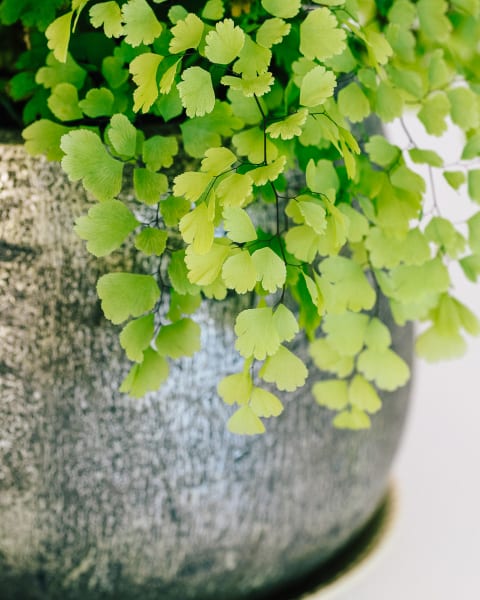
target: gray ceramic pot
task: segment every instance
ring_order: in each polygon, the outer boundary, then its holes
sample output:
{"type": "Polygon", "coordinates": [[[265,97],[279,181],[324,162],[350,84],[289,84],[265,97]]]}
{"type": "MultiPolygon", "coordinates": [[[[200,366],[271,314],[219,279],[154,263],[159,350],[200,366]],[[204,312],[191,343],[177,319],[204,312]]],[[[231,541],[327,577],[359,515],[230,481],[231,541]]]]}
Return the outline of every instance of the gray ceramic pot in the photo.
{"type": "MultiPolygon", "coordinates": [[[[267,435],[253,438],[234,437],[224,427],[230,411],[215,394],[216,380],[238,367],[238,357],[232,350],[232,318],[228,303],[202,307],[203,351],[175,367],[170,382],[163,390],[136,401],[116,391],[128,367],[119,348],[116,331],[100,314],[94,283],[102,268],[71,231],[73,218],[86,212],[86,197],[79,186],[69,184],[57,165],[27,156],[20,145],[2,145],[0,164],[0,587],[3,600],[51,599],[234,600],[241,598],[279,597],[275,590],[311,571],[345,545],[364,525],[383,498],[407,411],[407,388],[384,396],[384,407],[368,432],[354,433],[331,429],[331,415],[319,407],[305,390],[288,397],[284,415],[268,423],[267,435]]],[[[396,329],[395,348],[409,361],[411,348],[411,331],[396,329]]],[[[119,264],[132,263],[135,258],[118,254],[119,264]]]]}

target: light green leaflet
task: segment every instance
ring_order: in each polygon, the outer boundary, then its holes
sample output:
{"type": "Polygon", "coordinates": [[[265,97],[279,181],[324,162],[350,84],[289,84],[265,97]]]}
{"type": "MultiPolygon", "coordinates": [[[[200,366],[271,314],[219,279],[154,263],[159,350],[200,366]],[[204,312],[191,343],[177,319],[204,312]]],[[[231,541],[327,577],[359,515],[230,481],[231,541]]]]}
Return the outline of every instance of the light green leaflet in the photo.
{"type": "Polygon", "coordinates": [[[224,21],[217,23],[214,30],[210,31],[206,37],[205,55],[212,63],[228,64],[238,57],[245,41],[245,34],[241,28],[234,25],[233,19],[225,19],[224,21]]]}
{"type": "Polygon", "coordinates": [[[211,76],[209,72],[198,66],[187,68],[182,74],[182,80],[177,86],[183,106],[186,108],[186,112],[188,117],[202,116],[212,111],[215,103],[215,94],[213,88],[211,76]]]}
{"type": "Polygon", "coordinates": [[[133,47],[139,46],[141,44],[151,44],[162,32],[162,25],[157,19],[152,9],[145,0],[130,0],[122,6],[123,30],[126,36],[125,41],[133,47]]]}
{"type": "Polygon", "coordinates": [[[144,358],[140,364],[134,364],[127,376],[122,383],[119,391],[127,393],[134,398],[140,398],[150,391],[156,391],[168,377],[169,371],[168,361],[151,348],[147,348],[144,353],[144,358]]]}
{"type": "Polygon", "coordinates": [[[108,153],[98,135],[88,130],[75,130],[63,136],[61,140],[61,148],[65,155],[62,160],[62,167],[73,182],[82,179],[84,187],[100,200],[107,200],[112,199],[120,192],[122,185],[123,162],[116,160],[108,153]]]}
{"type": "Polygon", "coordinates": [[[157,283],[152,276],[120,272],[109,273],[100,277],[97,284],[97,292],[102,302],[102,309],[106,317],[115,324],[121,323],[130,317],[138,317],[153,309],[160,296],[160,291],[157,283]]]}
{"type": "Polygon", "coordinates": [[[150,109],[152,105],[158,97],[159,91],[156,81],[156,75],[158,67],[162,59],[159,55],[151,53],[143,53],[132,60],[130,64],[130,72],[137,87],[133,94],[134,102],[134,111],[137,112],[140,110],[145,113],[150,109]]]}
{"type": "Polygon", "coordinates": [[[113,37],[119,37],[123,34],[122,16],[120,7],[116,1],[99,2],[92,6],[89,11],[91,24],[96,28],[103,27],[106,36],[110,38],[113,37]]]}
{"type": "Polygon", "coordinates": [[[94,205],[88,212],[88,216],[79,217],[76,221],[74,229],[78,236],[87,241],[87,250],[96,256],[104,256],[109,254],[120,246],[131,232],[139,225],[138,221],[127,207],[121,202],[117,200],[107,200],[99,204],[94,205]]]}
{"type": "Polygon", "coordinates": [[[122,330],[120,334],[120,344],[125,351],[129,359],[136,362],[141,363],[144,358],[144,352],[149,346],[154,334],[154,314],[149,314],[129,322],[122,330]]]}

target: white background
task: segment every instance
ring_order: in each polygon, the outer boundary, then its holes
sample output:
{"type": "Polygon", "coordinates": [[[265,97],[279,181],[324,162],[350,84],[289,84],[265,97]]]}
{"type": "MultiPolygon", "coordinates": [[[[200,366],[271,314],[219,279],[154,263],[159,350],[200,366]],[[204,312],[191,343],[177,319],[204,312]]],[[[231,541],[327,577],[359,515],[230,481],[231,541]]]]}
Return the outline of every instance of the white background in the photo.
{"type": "MultiPolygon", "coordinates": [[[[470,339],[468,353],[463,359],[432,365],[417,359],[413,382],[412,406],[402,444],[394,465],[393,476],[398,497],[398,507],[392,530],[385,542],[361,568],[329,592],[319,594],[318,599],[355,600],[480,600],[480,339],[470,339]]],[[[465,192],[458,194],[444,183],[440,172],[435,178],[435,192],[441,206],[442,216],[450,216],[456,223],[480,208],[467,201],[465,192]]],[[[427,139],[420,126],[409,120],[406,125],[419,147],[434,149],[446,157],[447,162],[455,162],[461,154],[461,135],[453,129],[443,139],[427,139]]],[[[480,283],[476,286],[467,282],[461,273],[454,271],[454,294],[480,316],[480,283]]],[[[392,133],[397,144],[403,135],[398,128],[392,133]]]]}

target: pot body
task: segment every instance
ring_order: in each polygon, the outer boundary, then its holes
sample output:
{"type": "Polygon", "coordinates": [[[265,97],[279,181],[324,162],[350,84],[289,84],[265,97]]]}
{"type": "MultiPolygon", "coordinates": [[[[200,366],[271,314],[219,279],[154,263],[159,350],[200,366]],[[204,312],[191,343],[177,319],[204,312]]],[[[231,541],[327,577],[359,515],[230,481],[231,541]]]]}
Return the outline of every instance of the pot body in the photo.
{"type": "MultiPolygon", "coordinates": [[[[111,599],[213,600],[261,597],[319,565],[351,539],[372,515],[386,491],[389,469],[404,423],[408,401],[408,389],[384,395],[384,406],[366,432],[337,431],[331,427],[331,414],[317,406],[307,389],[288,395],[282,416],[270,421],[265,436],[235,437],[225,429],[230,410],[216,395],[216,381],[239,368],[240,360],[235,351],[231,306],[227,303],[203,304],[198,317],[203,329],[201,352],[172,366],[170,379],[162,390],[138,401],[116,391],[129,366],[119,346],[116,329],[101,316],[94,283],[105,265],[87,254],[83,243],[71,232],[74,218],[86,212],[89,203],[80,185],[70,184],[57,165],[26,155],[20,144],[2,146],[0,173],[0,584],[3,599],[111,599]]],[[[411,333],[407,328],[395,330],[395,347],[405,359],[410,359],[411,333]]],[[[133,266],[134,257],[120,252],[112,260],[120,268],[133,266]]],[[[308,360],[300,339],[296,350],[308,360]]]]}

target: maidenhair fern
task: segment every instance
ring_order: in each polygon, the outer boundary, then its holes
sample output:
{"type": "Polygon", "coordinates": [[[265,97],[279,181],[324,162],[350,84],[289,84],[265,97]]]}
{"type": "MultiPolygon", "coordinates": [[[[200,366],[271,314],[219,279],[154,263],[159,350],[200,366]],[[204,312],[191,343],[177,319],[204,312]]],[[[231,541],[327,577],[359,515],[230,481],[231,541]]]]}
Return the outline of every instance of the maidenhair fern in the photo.
{"type": "Polygon", "coordinates": [[[127,244],[158,263],[158,275],[116,272],[101,276],[97,288],[106,318],[122,326],[120,342],[133,366],[120,390],[137,397],[158,388],[167,377],[169,361],[197,352],[201,334],[193,316],[203,296],[221,301],[230,293],[255,293],[255,304],[235,316],[236,349],[244,359],[244,368],[218,382],[218,393],[228,405],[237,405],[227,425],[234,433],[253,434],[265,432],[263,419],[279,415],[284,407],[276,395],[262,387],[264,382],[288,392],[306,385],[307,367],[288,345],[301,332],[307,336],[314,365],[332,376],[313,385],[312,394],[320,405],[335,412],[334,426],[362,430],[382,405],[377,390],[394,390],[409,380],[409,366],[393,351],[390,332],[377,316],[378,290],[386,296],[397,324],[418,320],[429,324],[417,341],[417,352],[429,360],[453,357],[464,351],[464,333],[479,334],[478,319],[454,296],[449,268],[457,262],[469,280],[476,281],[480,272],[480,212],[474,212],[465,223],[450,223],[435,204],[432,214],[425,210],[426,182],[414,169],[415,163],[443,173],[453,192],[465,186],[474,204],[480,203],[480,170],[468,162],[480,155],[480,63],[475,42],[480,36],[480,1],[392,0],[376,3],[370,0],[212,0],[167,2],[159,0],[45,2],[36,22],[27,2],[3,0],[0,10],[5,23],[20,18],[45,30],[46,40],[32,36],[32,48],[21,60],[11,88],[24,103],[25,138],[28,151],[59,161],[72,181],[79,180],[99,202],[76,221],[75,230],[95,256],[104,256],[127,244]],[[427,134],[442,135],[450,121],[464,132],[465,147],[458,165],[446,167],[440,153],[416,146],[410,135],[408,147],[401,148],[362,124],[371,114],[388,124],[408,111],[414,111],[427,134]],[[139,209],[118,199],[128,164],[139,209]],[[255,204],[267,204],[271,217],[268,226],[259,222],[255,204]],[[184,153],[192,158],[185,171],[184,153]]]}

